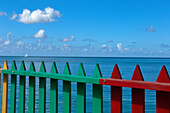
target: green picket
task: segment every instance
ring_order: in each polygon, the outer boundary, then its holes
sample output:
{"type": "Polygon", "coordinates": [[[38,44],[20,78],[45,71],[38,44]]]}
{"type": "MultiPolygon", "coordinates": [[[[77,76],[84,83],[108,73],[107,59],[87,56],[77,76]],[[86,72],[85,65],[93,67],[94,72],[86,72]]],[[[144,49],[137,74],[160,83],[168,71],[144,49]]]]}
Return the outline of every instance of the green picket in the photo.
{"type": "MultiPolygon", "coordinates": [[[[77,82],[77,113],[86,113],[86,84],[84,83],[77,82]]],[[[83,65],[84,64],[80,63],[79,70],[78,69],[78,74],[76,75],[81,76],[86,76],[83,65]]]]}
{"type": "MultiPolygon", "coordinates": [[[[95,70],[93,76],[91,79],[88,77],[84,77],[86,76],[83,65],[84,64],[80,63],[79,69],[76,77],[70,77],[71,73],[68,62],[66,63],[63,74],[61,74],[60,76],[58,73],[55,62],[54,61],[51,70],[51,74],[49,78],[51,78],[50,89],[50,113],[54,113],[58,112],[58,81],[57,76],[59,79],[62,75],[65,77],[63,78],[61,77],[63,80],[63,113],[71,113],[71,82],[73,78],[75,79],[72,81],[77,81],[77,112],[80,113],[85,113],[86,111],[86,82],[83,81],[87,81],[91,80],[95,81],[93,85],[93,113],[103,113],[103,86],[98,83],[100,78],[102,78],[102,75],[98,64],[96,65],[95,70]],[[52,75],[54,76],[56,77],[52,77],[52,75]]],[[[13,61],[12,68],[11,79],[11,83],[10,108],[10,113],[15,113],[16,111],[16,82],[17,76],[15,75],[19,74],[20,76],[19,91],[19,113],[24,113],[25,111],[25,92],[26,74],[29,74],[33,73],[33,75],[29,75],[29,97],[28,112],[31,113],[35,113],[35,79],[36,75],[33,72],[35,71],[35,67],[33,62],[30,63],[29,73],[26,73],[25,69],[26,70],[25,66],[24,61],[21,62],[20,71],[19,70],[16,74],[15,71],[17,72],[17,69],[15,61],[13,61]],[[25,74],[20,75],[22,71],[25,74]]],[[[44,62],[42,62],[40,68],[40,72],[38,73],[42,74],[39,79],[39,113],[45,113],[46,111],[46,73],[45,75],[46,70],[44,62]]],[[[7,70],[2,70],[5,71],[7,70]]]]}
{"type": "MultiPolygon", "coordinates": [[[[39,78],[39,113],[45,113],[46,111],[46,78],[39,78]]],[[[40,68],[40,72],[46,72],[46,70],[44,62],[42,62],[40,68]]]]}
{"type": "MultiPolygon", "coordinates": [[[[56,79],[51,79],[50,88],[50,113],[57,113],[58,111],[58,80],[56,79]]],[[[51,70],[51,73],[58,73],[55,62],[53,62],[51,70]]]]}
{"type": "MultiPolygon", "coordinates": [[[[25,111],[25,89],[26,77],[24,76],[20,76],[20,80],[19,89],[19,113],[24,113],[25,111]]],[[[21,62],[20,70],[25,71],[26,70],[24,61],[21,62]]]]}
{"type": "MultiPolygon", "coordinates": [[[[71,83],[72,82],[68,81],[63,80],[63,113],[71,113],[71,83]]],[[[64,69],[64,73],[62,74],[66,74],[71,75],[71,74],[68,62],[67,62],[64,69]]]]}
{"type": "MultiPolygon", "coordinates": [[[[93,113],[103,113],[103,86],[102,85],[94,84],[93,85],[93,113]]],[[[96,64],[95,70],[93,76],[95,78],[102,78],[102,75],[98,64],[96,64]]]]}
{"type": "MultiPolygon", "coordinates": [[[[28,112],[31,113],[35,113],[35,77],[33,76],[29,76],[29,95],[28,108],[28,112]]],[[[29,71],[35,71],[35,67],[33,62],[31,61],[29,69],[29,71]]]]}
{"type": "MultiPolygon", "coordinates": [[[[15,113],[16,111],[16,90],[17,76],[16,75],[12,75],[11,73],[11,88],[10,101],[10,113],[15,113]]],[[[17,62],[13,61],[12,66],[11,70],[12,69],[13,70],[17,70],[16,63],[17,62]]]]}

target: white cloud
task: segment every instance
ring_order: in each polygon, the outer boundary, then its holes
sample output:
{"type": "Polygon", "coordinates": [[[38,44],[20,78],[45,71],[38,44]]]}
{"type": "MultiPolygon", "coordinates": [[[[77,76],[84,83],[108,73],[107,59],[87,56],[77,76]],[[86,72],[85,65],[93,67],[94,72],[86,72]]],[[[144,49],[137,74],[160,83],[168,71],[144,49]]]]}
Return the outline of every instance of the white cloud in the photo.
{"type": "Polygon", "coordinates": [[[23,9],[23,10],[22,14],[19,14],[19,16],[18,21],[23,23],[26,24],[40,23],[44,23],[56,21],[56,17],[60,18],[61,16],[60,12],[57,10],[52,9],[54,8],[46,7],[44,11],[39,9],[36,10],[31,12],[31,11],[27,9],[23,9]]]}
{"type": "Polygon", "coordinates": [[[20,40],[15,43],[19,46],[20,45],[24,45],[24,42],[20,40]]]}
{"type": "Polygon", "coordinates": [[[11,40],[10,39],[10,38],[12,34],[13,33],[9,32],[7,34],[7,39],[11,40]]]}
{"type": "Polygon", "coordinates": [[[70,38],[59,39],[60,42],[70,42],[75,40],[75,36],[73,35],[72,34],[70,38]]]}
{"type": "Polygon", "coordinates": [[[5,12],[0,11],[0,16],[7,16],[7,13],[5,12]]]}
{"type": "Polygon", "coordinates": [[[4,41],[4,45],[9,45],[11,41],[10,42],[10,38],[12,34],[11,32],[8,32],[6,37],[8,38],[6,39],[8,40],[4,41]]]}
{"type": "Polygon", "coordinates": [[[10,40],[6,40],[4,43],[4,45],[9,45],[10,44],[10,40]]]}
{"type": "MultiPolygon", "coordinates": [[[[89,51],[94,50],[93,46],[91,44],[87,44],[89,45],[85,45],[83,48],[84,53],[85,52],[89,51]]],[[[79,47],[77,48],[81,50],[79,47]]]]}
{"type": "Polygon", "coordinates": [[[45,38],[47,36],[45,34],[45,30],[41,29],[32,37],[37,38],[45,38]]]}
{"type": "Polygon", "coordinates": [[[15,20],[18,15],[14,12],[13,13],[13,14],[11,18],[9,19],[14,20],[15,20]]]}
{"type": "Polygon", "coordinates": [[[102,48],[107,46],[105,45],[107,44],[105,44],[101,45],[102,48]]]}
{"type": "Polygon", "coordinates": [[[17,48],[20,49],[18,48],[23,49],[24,45],[24,42],[22,40],[18,40],[17,42],[16,40],[16,48],[17,48]]]}
{"type": "Polygon", "coordinates": [[[122,43],[117,43],[117,49],[122,52],[122,43]]]}
{"type": "Polygon", "coordinates": [[[55,47],[58,48],[62,51],[70,51],[71,50],[71,46],[67,45],[69,44],[64,44],[64,45],[60,47],[60,46],[55,47]]]}
{"type": "Polygon", "coordinates": [[[113,47],[110,45],[103,44],[102,46],[101,44],[101,47],[103,52],[112,52],[113,51],[113,47]]]}

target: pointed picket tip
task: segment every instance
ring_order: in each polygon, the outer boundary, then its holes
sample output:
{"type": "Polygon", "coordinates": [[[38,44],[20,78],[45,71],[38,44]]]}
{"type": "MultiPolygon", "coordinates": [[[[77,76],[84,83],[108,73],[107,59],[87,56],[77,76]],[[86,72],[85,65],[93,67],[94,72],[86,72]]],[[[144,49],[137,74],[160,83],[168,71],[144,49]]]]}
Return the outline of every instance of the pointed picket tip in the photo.
{"type": "Polygon", "coordinates": [[[132,78],[132,80],[135,80],[144,81],[144,79],[140,69],[139,65],[136,65],[132,78]]]}
{"type": "Polygon", "coordinates": [[[169,83],[170,81],[169,75],[165,66],[163,64],[163,66],[157,78],[156,82],[158,82],[169,83]]]}
{"type": "Polygon", "coordinates": [[[40,72],[46,72],[45,64],[43,60],[41,63],[40,70],[40,72]]]}
{"type": "Polygon", "coordinates": [[[67,74],[71,75],[70,66],[69,68],[69,64],[70,63],[66,62],[63,74],[67,74]]]}
{"type": "Polygon", "coordinates": [[[116,63],[112,72],[111,78],[122,79],[119,69],[117,64],[116,63]]]}
{"type": "Polygon", "coordinates": [[[15,60],[13,60],[11,69],[13,70],[17,70],[17,68],[15,60]]]}
{"type": "Polygon", "coordinates": [[[100,69],[99,64],[96,64],[96,66],[94,72],[93,77],[98,78],[102,78],[102,74],[100,69]]]}
{"type": "Polygon", "coordinates": [[[26,70],[25,64],[23,60],[21,63],[20,70],[26,70]]]}
{"type": "Polygon", "coordinates": [[[56,68],[56,64],[57,63],[53,62],[51,70],[51,73],[58,73],[57,66],[56,68]]]}
{"type": "Polygon", "coordinates": [[[86,76],[85,71],[83,65],[83,63],[80,63],[77,75],[80,76],[86,76]]]}
{"type": "Polygon", "coordinates": [[[29,71],[35,71],[35,69],[34,62],[32,60],[30,63],[29,71]]]}
{"type": "Polygon", "coordinates": [[[3,70],[4,69],[8,69],[8,64],[6,59],[4,62],[3,70]]]}

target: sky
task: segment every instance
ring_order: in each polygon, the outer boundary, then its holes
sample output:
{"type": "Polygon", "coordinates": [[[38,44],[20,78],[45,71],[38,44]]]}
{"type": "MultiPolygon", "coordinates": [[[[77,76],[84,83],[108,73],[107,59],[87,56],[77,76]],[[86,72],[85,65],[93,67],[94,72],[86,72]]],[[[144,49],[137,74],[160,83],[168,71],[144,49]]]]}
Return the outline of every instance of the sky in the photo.
{"type": "Polygon", "coordinates": [[[170,57],[170,0],[97,0],[1,0],[0,7],[0,56],[24,56],[26,53],[29,56],[72,56],[117,57],[170,57]]]}

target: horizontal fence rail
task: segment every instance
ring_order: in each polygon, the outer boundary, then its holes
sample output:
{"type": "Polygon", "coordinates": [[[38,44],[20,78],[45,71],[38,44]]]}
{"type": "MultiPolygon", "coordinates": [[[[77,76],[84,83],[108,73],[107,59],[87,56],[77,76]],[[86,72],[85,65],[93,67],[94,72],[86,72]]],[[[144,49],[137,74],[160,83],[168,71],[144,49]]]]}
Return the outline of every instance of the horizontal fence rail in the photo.
{"type": "Polygon", "coordinates": [[[89,83],[93,85],[92,93],[93,91],[92,100],[92,113],[103,113],[103,85],[107,85],[111,86],[111,99],[110,103],[111,113],[122,113],[122,87],[128,87],[132,89],[132,113],[145,113],[145,89],[156,90],[156,113],[170,113],[170,79],[167,71],[165,66],[163,66],[157,78],[156,82],[144,81],[139,65],[137,65],[134,72],[131,80],[123,80],[122,78],[117,63],[112,72],[111,78],[103,78],[101,72],[99,65],[97,63],[92,77],[87,77],[82,62],[80,64],[77,75],[71,75],[70,67],[66,62],[63,74],[59,74],[56,65],[54,61],[52,65],[51,72],[47,74],[44,62],[42,62],[38,73],[35,69],[34,62],[30,62],[30,66],[27,72],[24,61],[21,62],[20,70],[17,70],[16,62],[13,61],[11,69],[8,69],[8,64],[5,60],[3,69],[0,70],[3,75],[3,82],[2,105],[2,113],[7,113],[8,91],[8,75],[11,75],[11,87],[10,98],[10,106],[9,113],[16,113],[16,94],[17,82],[16,84],[17,79],[16,75],[20,75],[19,88],[19,113],[25,113],[25,103],[26,81],[26,76],[29,76],[29,86],[28,113],[35,113],[35,93],[36,81],[35,77],[39,77],[39,113],[46,113],[46,78],[51,78],[50,87],[50,113],[54,113],[58,112],[58,80],[63,80],[63,113],[71,113],[71,82],[77,82],[77,113],[86,113],[86,83],[89,83]]]}

